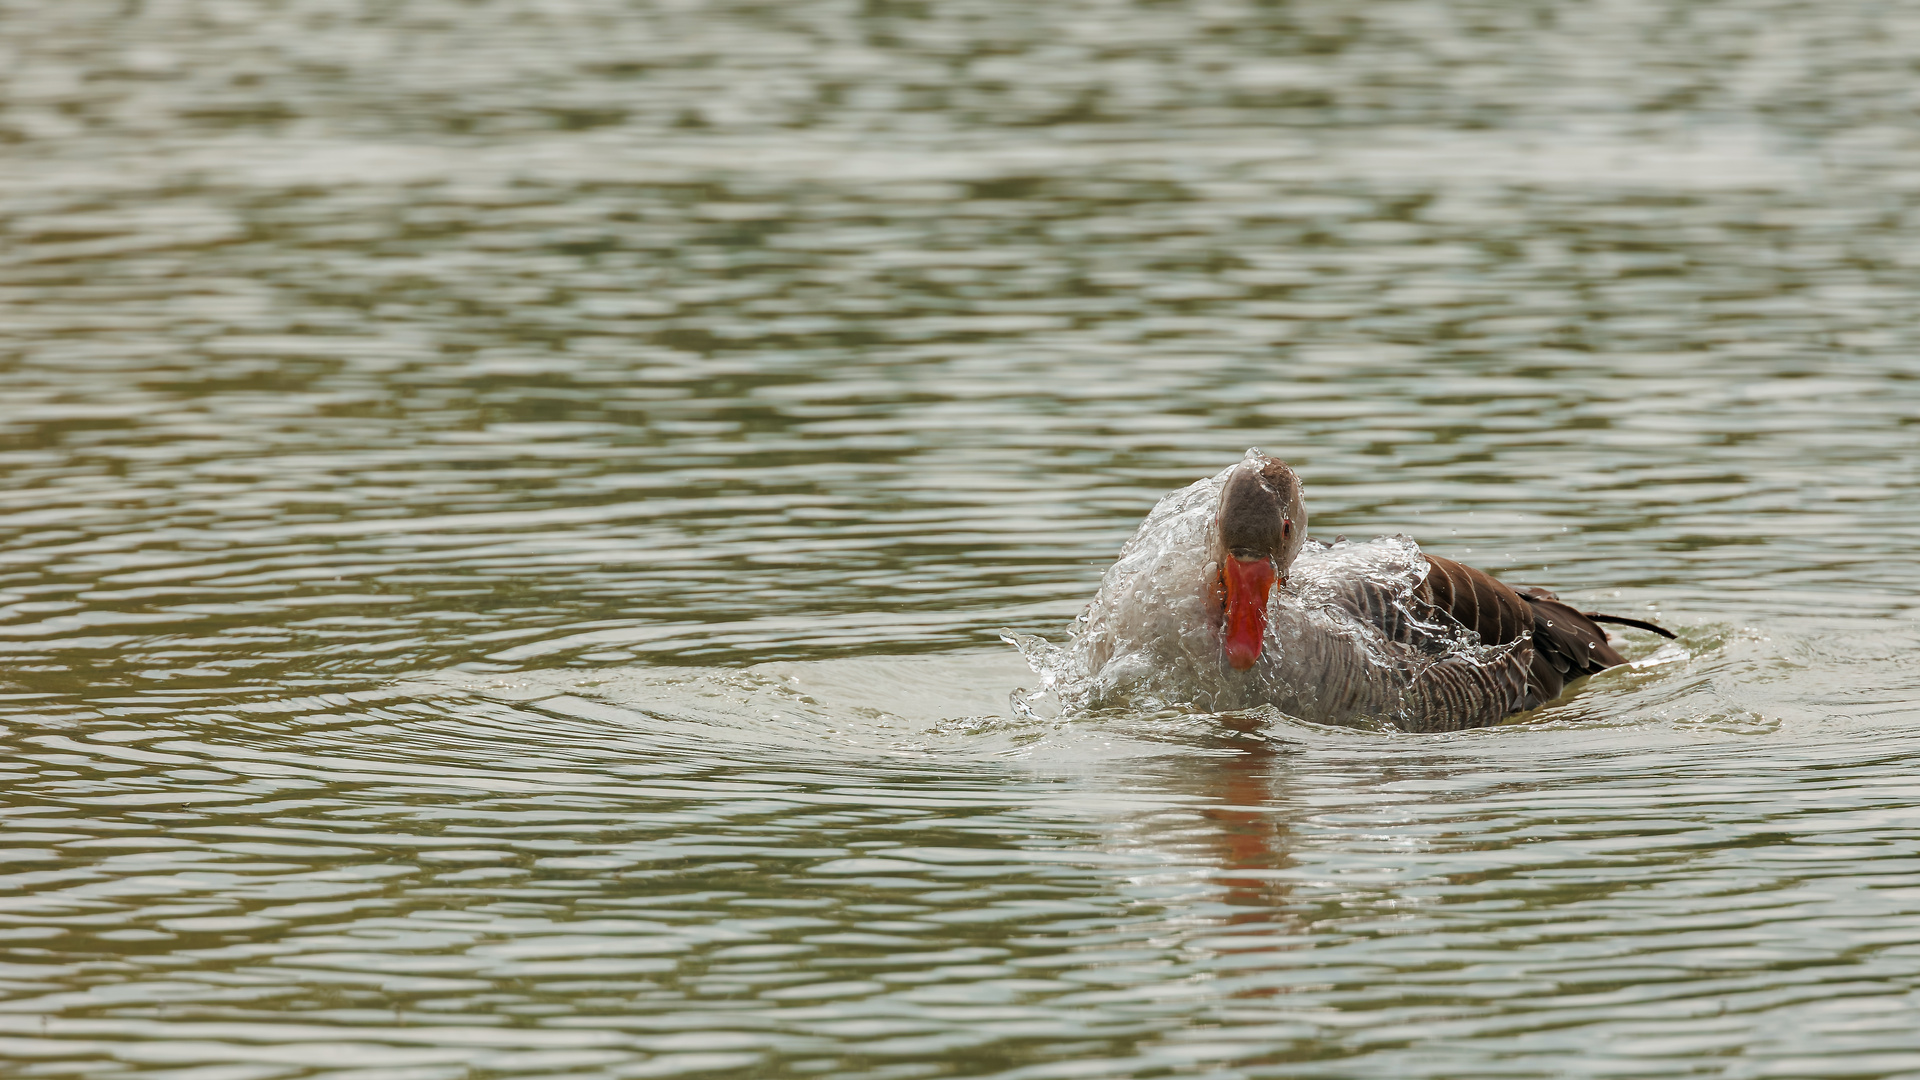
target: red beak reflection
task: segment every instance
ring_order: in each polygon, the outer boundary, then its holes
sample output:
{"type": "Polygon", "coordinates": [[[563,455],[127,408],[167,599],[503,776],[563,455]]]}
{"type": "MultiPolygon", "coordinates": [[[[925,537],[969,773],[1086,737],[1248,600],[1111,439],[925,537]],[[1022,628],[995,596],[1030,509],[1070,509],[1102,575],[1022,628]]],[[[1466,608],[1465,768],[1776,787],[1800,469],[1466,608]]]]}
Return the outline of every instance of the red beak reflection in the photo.
{"type": "Polygon", "coordinates": [[[1276,580],[1276,574],[1270,559],[1240,560],[1228,554],[1223,571],[1226,599],[1224,647],[1229,663],[1237,670],[1247,669],[1256,662],[1262,650],[1267,624],[1266,610],[1270,591],[1276,580]]]}

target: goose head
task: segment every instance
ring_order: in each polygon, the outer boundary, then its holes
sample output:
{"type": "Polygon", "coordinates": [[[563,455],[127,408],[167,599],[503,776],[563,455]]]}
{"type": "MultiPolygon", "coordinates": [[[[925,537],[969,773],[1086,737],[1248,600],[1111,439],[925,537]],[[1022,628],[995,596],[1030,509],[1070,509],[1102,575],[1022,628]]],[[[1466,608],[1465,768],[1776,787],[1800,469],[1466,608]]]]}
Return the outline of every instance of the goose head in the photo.
{"type": "Polygon", "coordinates": [[[1225,657],[1233,668],[1245,671],[1259,659],[1266,635],[1268,602],[1275,583],[1285,583],[1287,573],[1305,540],[1307,521],[1298,477],[1285,463],[1254,450],[1227,475],[1218,499],[1211,553],[1220,575],[1216,586],[1223,595],[1222,635],[1225,657]]]}

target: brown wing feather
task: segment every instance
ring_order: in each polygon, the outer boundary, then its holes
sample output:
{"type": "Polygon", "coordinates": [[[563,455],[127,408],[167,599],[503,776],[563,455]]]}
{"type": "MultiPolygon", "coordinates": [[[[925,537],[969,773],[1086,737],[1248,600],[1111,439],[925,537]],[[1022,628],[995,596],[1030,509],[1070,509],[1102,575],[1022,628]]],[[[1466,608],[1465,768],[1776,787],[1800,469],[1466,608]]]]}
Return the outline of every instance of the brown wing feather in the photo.
{"type": "Polygon", "coordinates": [[[1431,570],[1415,594],[1478,634],[1484,644],[1505,644],[1530,633],[1532,650],[1523,709],[1536,707],[1558,697],[1570,681],[1626,662],[1608,643],[1606,632],[1590,618],[1563,603],[1547,589],[1509,587],[1480,570],[1437,556],[1425,555],[1431,570]]]}
{"type": "MultiPolygon", "coordinates": [[[[1566,605],[1546,589],[1509,587],[1485,572],[1442,557],[1425,555],[1430,570],[1413,592],[1413,600],[1473,632],[1484,645],[1515,645],[1503,660],[1489,666],[1462,655],[1445,652],[1432,655],[1408,687],[1409,714],[1399,722],[1409,731],[1446,731],[1498,722],[1504,716],[1540,706],[1558,697],[1571,681],[1626,661],[1608,643],[1606,632],[1590,617],[1566,605]]],[[[1426,637],[1389,590],[1363,579],[1335,602],[1391,640],[1420,648],[1449,650],[1450,644],[1426,637]]]]}
{"type": "Polygon", "coordinates": [[[1533,620],[1527,600],[1514,590],[1482,571],[1442,557],[1425,555],[1431,570],[1416,590],[1416,594],[1477,634],[1483,644],[1502,645],[1513,641],[1532,629],[1533,620]]]}

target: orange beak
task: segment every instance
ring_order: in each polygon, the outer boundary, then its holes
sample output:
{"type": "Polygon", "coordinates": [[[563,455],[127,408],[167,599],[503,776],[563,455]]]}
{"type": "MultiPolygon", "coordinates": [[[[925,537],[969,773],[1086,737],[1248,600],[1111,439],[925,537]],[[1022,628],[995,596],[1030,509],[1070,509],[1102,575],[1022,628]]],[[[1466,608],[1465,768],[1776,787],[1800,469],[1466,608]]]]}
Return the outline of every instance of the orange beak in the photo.
{"type": "Polygon", "coordinates": [[[1226,595],[1224,647],[1229,663],[1235,670],[1245,670],[1256,662],[1262,651],[1267,624],[1266,611],[1269,595],[1277,576],[1270,559],[1242,561],[1228,554],[1223,572],[1226,595]]]}

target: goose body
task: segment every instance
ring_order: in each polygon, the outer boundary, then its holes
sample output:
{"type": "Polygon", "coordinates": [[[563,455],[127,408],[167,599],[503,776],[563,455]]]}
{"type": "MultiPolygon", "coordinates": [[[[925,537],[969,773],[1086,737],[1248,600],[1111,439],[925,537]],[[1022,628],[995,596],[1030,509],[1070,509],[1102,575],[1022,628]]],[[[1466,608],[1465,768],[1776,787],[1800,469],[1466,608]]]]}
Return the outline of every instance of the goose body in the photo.
{"type": "Polygon", "coordinates": [[[1648,624],[1579,612],[1543,589],[1517,589],[1453,560],[1425,554],[1404,535],[1325,544],[1309,541],[1299,481],[1285,464],[1254,450],[1233,467],[1163,498],[1121,552],[1065,647],[1032,659],[1069,705],[1186,705],[1220,711],[1270,705],[1299,718],[1329,723],[1387,722],[1408,731],[1442,731],[1486,725],[1553,700],[1575,679],[1624,662],[1598,620],[1648,624]]]}

